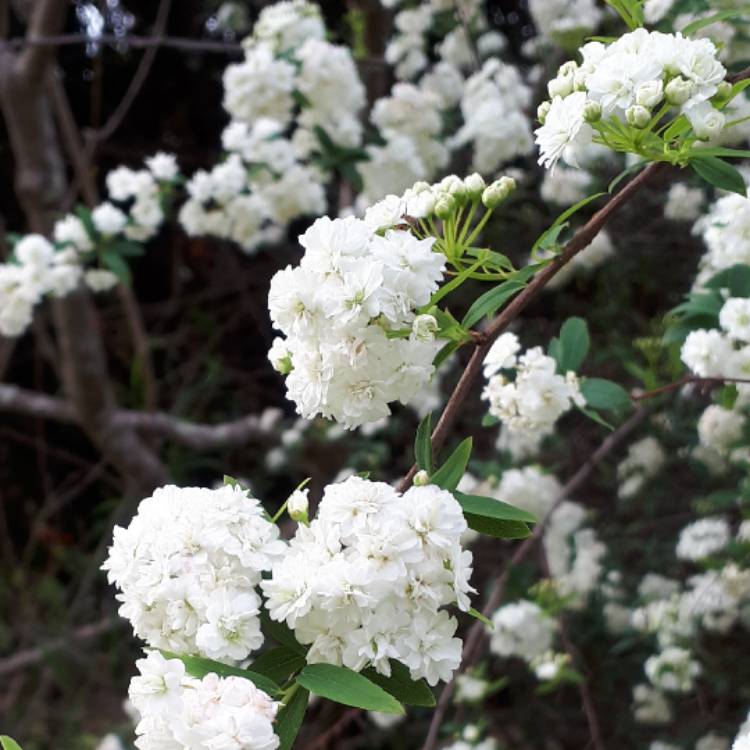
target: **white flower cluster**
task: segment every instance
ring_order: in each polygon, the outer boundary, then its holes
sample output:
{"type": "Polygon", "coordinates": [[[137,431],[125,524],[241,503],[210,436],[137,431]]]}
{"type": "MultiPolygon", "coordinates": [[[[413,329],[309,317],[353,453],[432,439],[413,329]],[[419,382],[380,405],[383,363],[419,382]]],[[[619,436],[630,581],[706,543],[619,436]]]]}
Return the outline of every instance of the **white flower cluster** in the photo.
{"type": "Polygon", "coordinates": [[[750,265],[750,200],[735,193],[722,196],[710,206],[706,214],[695,223],[694,232],[700,234],[706,246],[707,250],[700,262],[700,270],[694,286],[699,287],[719,271],[737,264],[750,265]]]}
{"type": "Polygon", "coordinates": [[[693,561],[701,560],[722,550],[729,542],[731,538],[730,526],[724,518],[702,518],[683,528],[680,534],[676,549],[676,555],[679,559],[693,561]]]}
{"type": "Polygon", "coordinates": [[[270,4],[262,10],[251,36],[244,41],[245,61],[228,66],[224,74],[224,106],[232,119],[221,140],[228,157],[210,171],[199,170],[186,185],[190,196],[180,212],[180,221],[189,235],[211,235],[232,240],[251,253],[264,243],[277,242],[288,223],[299,216],[323,214],[326,206],[325,187],[329,175],[310,162],[323,147],[318,128],[337,146],[352,148],[361,145],[362,129],[358,114],[365,102],[365,92],[349,49],[325,41],[326,31],[318,7],[302,0],[270,4]]]}
{"type": "Polygon", "coordinates": [[[667,200],[664,209],[664,214],[666,218],[675,221],[693,221],[699,216],[704,200],[704,193],[699,187],[690,187],[684,183],[679,182],[670,186],[667,195],[667,200]]]}
{"type": "Polygon", "coordinates": [[[473,150],[472,164],[474,169],[485,175],[492,175],[503,165],[519,157],[530,154],[533,149],[533,141],[530,118],[527,112],[532,100],[532,89],[524,82],[518,69],[512,65],[494,58],[485,62],[482,69],[468,78],[462,92],[461,107],[464,123],[450,142],[451,147],[456,148],[471,143],[473,150]]]}
{"type": "Polygon", "coordinates": [[[521,600],[500,607],[492,617],[493,629],[490,635],[490,651],[503,657],[518,657],[530,664],[550,650],[556,630],[556,622],[535,603],[527,600],[521,600]]]}
{"type": "Polygon", "coordinates": [[[425,678],[431,686],[450,679],[461,659],[461,640],[455,637],[457,622],[443,607],[454,603],[468,611],[472,554],[461,549],[460,538],[467,527],[462,511],[452,494],[433,485],[413,487],[401,496],[387,484],[355,477],[326,487],[316,518],[307,526],[299,526],[285,557],[274,566],[271,578],[260,583],[271,619],[286,622],[301,643],[310,645],[307,661],[341,664],[358,671],[370,665],[382,674],[389,675],[391,658],[407,665],[414,679],[425,678]]]}
{"type": "Polygon", "coordinates": [[[657,475],[666,461],[666,455],[659,441],[652,436],[647,436],[633,443],[629,447],[627,456],[617,467],[617,477],[619,482],[618,491],[618,497],[622,499],[632,498],[639,492],[647,481],[657,475]]]}
{"type": "Polygon", "coordinates": [[[550,517],[544,536],[543,542],[551,578],[559,595],[566,599],[566,606],[572,609],[581,609],[585,604],[588,597],[598,584],[604,568],[603,560],[608,550],[593,528],[584,525],[587,517],[586,509],[577,503],[565,501],[555,508],[550,517]]]}
{"type": "Polygon", "coordinates": [[[417,315],[418,308],[427,304],[443,276],[445,257],[431,249],[435,239],[418,239],[408,231],[388,230],[381,236],[364,221],[353,218],[331,220],[325,216],[314,223],[299,239],[306,251],[298,267],[281,270],[272,278],[268,305],[273,323],[287,338],[276,338],[268,357],[277,369],[286,375],[287,393],[305,419],[321,414],[351,428],[390,415],[389,403],[397,400],[405,403],[428,382],[434,370],[432,362],[441,345],[435,340],[436,322],[432,316],[417,315]]]}
{"type": "Polygon", "coordinates": [[[116,285],[119,279],[110,269],[101,266],[99,251],[109,248],[117,255],[115,243],[126,241],[143,242],[154,236],[163,222],[163,194],[178,179],[178,169],[174,155],[158,153],[146,160],[147,169],[137,171],[121,167],[109,173],[106,180],[109,198],[88,213],[68,214],[54,224],[53,242],[38,234],[27,235],[16,243],[11,260],[0,265],[0,335],[11,337],[20,336],[32,322],[34,307],[47,296],[64,297],[77,289],[82,282],[93,292],[105,291],[116,285]]]}
{"type": "Polygon", "coordinates": [[[197,654],[227,663],[241,662],[264,643],[258,616],[261,602],[255,590],[263,571],[268,571],[286,547],[278,537],[278,528],[264,518],[260,503],[239,486],[226,485],[217,489],[162,487],[140,503],[138,511],[127,528],[115,527],[112,547],[102,568],[108,572],[108,580],[119,588],[120,614],[130,621],[136,634],[153,647],[184,654],[197,654]]]}
{"type": "MultiPolygon", "coordinates": [[[[724,303],[719,313],[719,329],[699,329],[690,331],[681,348],[681,358],[685,365],[699,377],[731,378],[742,380],[747,379],[750,374],[750,298],[730,297],[724,303]]],[[[742,431],[741,415],[730,416],[714,409],[699,428],[703,443],[716,445],[720,450],[729,448],[731,440],[740,436],[742,431]]],[[[750,392],[747,385],[740,382],[736,386],[739,396],[733,408],[737,410],[746,405],[750,392]]]]}
{"type": "MultiPolygon", "coordinates": [[[[479,0],[461,0],[458,4],[447,0],[430,0],[426,2],[399,9],[394,18],[395,34],[386,47],[385,58],[388,63],[395,66],[395,75],[399,80],[413,79],[428,67],[431,53],[435,54],[441,62],[446,62],[458,69],[471,67],[475,60],[472,46],[474,42],[480,55],[494,54],[503,50],[507,44],[505,38],[496,31],[487,31],[488,23],[479,0]],[[446,29],[431,50],[429,44],[442,30],[446,29]]],[[[389,7],[399,4],[398,0],[388,0],[383,4],[389,7]]]]}
{"type": "Polygon", "coordinates": [[[136,747],[142,750],[274,750],[280,745],[280,738],[275,734],[273,724],[279,705],[247,679],[231,676],[222,678],[212,673],[200,679],[186,675],[183,663],[176,659],[167,659],[153,650],[146,657],[136,662],[140,674],[132,678],[129,690],[130,701],[141,717],[136,727],[136,747]]]}
{"type": "Polygon", "coordinates": [[[487,383],[481,396],[489,402],[489,413],[502,421],[510,431],[546,435],[553,430],[555,422],[575,405],[581,406],[585,405],[576,374],[570,371],[563,376],[557,373],[555,359],[544,354],[542,347],[535,347],[518,356],[521,346],[517,336],[512,333],[505,333],[498,338],[490,349],[484,362],[484,372],[487,383]],[[501,371],[515,370],[515,379],[511,381],[501,371]]]}
{"type": "Polygon", "coordinates": [[[654,686],[667,692],[688,693],[693,689],[695,680],[702,672],[700,664],[692,658],[690,651],[673,645],[664,649],[657,654],[648,658],[645,664],[645,674],[654,686]]]}
{"type": "Polygon", "coordinates": [[[710,101],[725,78],[726,70],[718,60],[716,47],[709,39],[689,39],[681,35],[647,31],[641,28],[624,35],[609,45],[596,41],[586,43],[580,50],[582,64],[570,61],[561,66],[556,77],[548,83],[549,100],[540,109],[541,127],[535,132],[540,151],[540,163],[549,168],[554,166],[560,158],[575,166],[577,162],[576,148],[593,140],[594,131],[588,121],[611,120],[646,128],[652,117],[652,111],[665,104],[676,107],[687,117],[697,137],[708,138],[717,135],[724,127],[725,117],[710,101]]]}
{"type": "Polygon", "coordinates": [[[578,40],[598,26],[602,17],[602,12],[594,0],[529,0],[528,7],[538,34],[545,41],[552,41],[567,47],[569,39],[578,40]]]}

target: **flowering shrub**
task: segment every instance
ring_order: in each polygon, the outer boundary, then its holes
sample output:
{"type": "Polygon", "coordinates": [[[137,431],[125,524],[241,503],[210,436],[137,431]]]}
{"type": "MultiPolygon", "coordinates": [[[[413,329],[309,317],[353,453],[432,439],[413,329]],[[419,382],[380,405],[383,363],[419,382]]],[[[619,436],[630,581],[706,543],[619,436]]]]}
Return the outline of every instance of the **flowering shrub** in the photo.
{"type": "MultiPolygon", "coordinates": [[[[0,384],[0,407],[82,426],[103,461],[117,467],[124,496],[141,500],[133,517],[117,525],[103,566],[125,617],[146,649],[129,689],[138,750],[290,750],[309,716],[323,725],[323,744],[333,744],[369,711],[377,747],[409,709],[419,719],[399,744],[459,750],[543,745],[535,702],[577,691],[585,720],[565,745],[744,750],[750,745],[745,686],[732,657],[750,625],[750,480],[750,211],[743,172],[727,160],[747,158],[748,71],[737,71],[744,31],[732,7],[713,15],[666,1],[611,0],[612,14],[590,1],[528,4],[537,35],[522,44],[500,33],[479,2],[392,2],[394,29],[381,61],[395,82],[383,92],[367,80],[368,44],[358,9],[337,44],[317,5],[291,0],[264,6],[222,79],[226,123],[218,160],[183,176],[173,155],[159,151],[138,171],[122,165],[105,175],[106,199],[64,214],[48,230],[11,237],[12,252],[0,268],[0,334],[19,339],[47,296],[54,298],[59,347],[51,343],[43,319],[34,332],[70,398],[66,401],[0,384]],[[284,409],[261,393],[263,413],[200,426],[151,405],[133,409],[142,365],[130,367],[131,392],[109,386],[103,334],[90,323],[87,295],[132,282],[130,259],[143,255],[173,215],[188,236],[232,241],[267,272],[258,313],[254,287],[243,301],[280,334],[256,337],[285,388],[284,409]],[[697,265],[661,260],[690,292],[664,316],[664,298],[635,306],[625,273],[633,241],[615,218],[630,202],[658,200],[650,214],[688,245],[687,221],[706,250],[697,265]],[[243,451],[250,481],[225,478],[211,489],[201,486],[227,460],[187,458],[164,448],[168,440],[202,453],[259,439],[264,449],[243,451]],[[543,62],[573,55],[549,81],[543,62]],[[349,707],[345,713],[312,704],[311,696],[349,707]],[[547,87],[534,124],[530,115],[539,86],[547,87]],[[618,36],[587,38],[600,28],[618,36]]],[[[208,336],[191,393],[175,395],[173,407],[199,400],[210,378],[213,340],[208,336]]]]}

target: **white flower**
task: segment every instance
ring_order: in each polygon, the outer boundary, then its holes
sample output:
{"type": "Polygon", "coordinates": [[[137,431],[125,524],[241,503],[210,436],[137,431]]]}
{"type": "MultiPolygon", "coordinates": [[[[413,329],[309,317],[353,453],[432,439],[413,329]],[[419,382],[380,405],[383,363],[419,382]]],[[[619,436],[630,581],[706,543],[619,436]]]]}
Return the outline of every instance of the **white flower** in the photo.
{"type": "Polygon", "coordinates": [[[96,229],[101,233],[108,236],[116,235],[124,229],[127,223],[127,216],[121,211],[109,202],[105,202],[96,207],[91,214],[92,221],[96,229]]]}
{"type": "Polygon", "coordinates": [[[158,152],[154,156],[150,157],[145,160],[146,165],[156,180],[161,181],[172,181],[178,176],[179,170],[175,155],[162,152],[158,152]]]}
{"type": "Polygon", "coordinates": [[[538,605],[530,601],[521,600],[504,606],[497,610],[492,617],[493,627],[490,637],[490,648],[492,652],[505,657],[516,656],[530,662],[550,650],[555,631],[555,621],[543,612],[538,605]]]}
{"type": "Polygon", "coordinates": [[[84,282],[92,291],[97,292],[107,291],[115,286],[119,283],[118,277],[113,273],[106,269],[89,269],[84,274],[84,282]]]}
{"type": "Polygon", "coordinates": [[[82,221],[76,216],[69,214],[55,224],[54,229],[54,240],[59,243],[72,245],[77,251],[86,252],[93,249],[93,242],[88,233],[82,221]]]}
{"type": "Polygon", "coordinates": [[[223,486],[214,490],[168,486],[156,490],[152,496],[142,501],[136,515],[127,528],[115,527],[113,544],[102,568],[108,571],[108,579],[120,589],[120,614],[130,620],[135,632],[153,647],[181,653],[199,653],[227,663],[239,663],[262,644],[258,616],[260,601],[255,589],[263,573],[286,548],[278,538],[278,528],[264,519],[260,503],[238,486],[223,486]]]}
{"type": "Polygon", "coordinates": [[[724,548],[730,541],[730,530],[727,521],[721,518],[703,518],[687,526],[681,531],[676,549],[677,557],[684,560],[695,561],[708,557],[724,548]]]}
{"type": "Polygon", "coordinates": [[[670,692],[687,693],[691,691],[695,680],[702,672],[700,664],[692,659],[689,651],[679,647],[668,647],[655,656],[649,657],[645,664],[645,672],[648,678],[655,687],[670,692]]]}
{"type": "Polygon", "coordinates": [[[590,127],[584,121],[584,109],[587,99],[586,94],[582,92],[576,92],[564,98],[557,97],[552,100],[551,107],[542,126],[535,131],[536,142],[540,149],[539,163],[548,168],[553,168],[561,157],[573,166],[577,166],[574,154],[574,147],[579,140],[589,139],[590,127]]]}

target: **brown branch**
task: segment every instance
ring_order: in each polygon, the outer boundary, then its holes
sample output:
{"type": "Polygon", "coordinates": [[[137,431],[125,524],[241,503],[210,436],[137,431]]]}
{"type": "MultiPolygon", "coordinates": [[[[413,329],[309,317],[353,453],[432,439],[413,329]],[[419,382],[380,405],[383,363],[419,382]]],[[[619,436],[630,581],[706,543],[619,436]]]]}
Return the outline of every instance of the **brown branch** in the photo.
{"type": "MultiPolygon", "coordinates": [[[[441,449],[462,408],[464,403],[481,373],[484,360],[491,346],[498,337],[539,294],[558,271],[589,245],[611,218],[645,186],[666,169],[664,163],[652,163],[615,195],[578,230],[564,247],[561,253],[535,275],[528,285],[490,323],[484,331],[484,339],[476,344],[470,359],[451,395],[432,434],[432,447],[434,456],[441,449]]],[[[409,487],[419,467],[415,464],[398,487],[402,493],[409,487]]]]}
{"type": "MultiPolygon", "coordinates": [[[[643,421],[649,413],[646,409],[637,409],[629,419],[607,436],[597,449],[564,486],[547,513],[535,527],[531,535],[518,546],[484,606],[483,613],[486,617],[490,617],[498,607],[504,595],[509,573],[514,567],[524,560],[539,541],[553,512],[563,501],[577,492],[591,476],[595,468],[613,451],[626,440],[643,421]]],[[[434,750],[438,741],[440,728],[445,714],[451,703],[455,689],[455,674],[453,679],[444,687],[437,704],[424,745],[422,750],[434,750]]],[[[486,635],[485,625],[478,620],[472,625],[464,645],[462,662],[457,674],[467,671],[478,661],[482,651],[482,645],[486,635]]]]}
{"type": "Polygon", "coordinates": [[[120,618],[108,618],[99,622],[82,626],[63,637],[58,638],[34,648],[19,652],[10,657],[0,661],[0,675],[5,675],[23,668],[26,668],[43,660],[47,654],[68,647],[73,643],[87,640],[115,629],[119,625],[124,624],[124,620],[120,618]]]}
{"type": "MultiPolygon", "coordinates": [[[[87,134],[88,146],[87,150],[93,152],[95,143],[107,140],[114,134],[123,121],[139,93],[149,74],[160,45],[155,44],[145,48],[145,52],[122,99],[103,127],[99,130],[87,134]]],[[[158,8],[154,25],[152,38],[156,40],[162,39],[166,28],[172,0],[161,0],[158,8]]],[[[89,161],[93,154],[89,152],[89,161]]]]}
{"type": "Polygon", "coordinates": [[[33,6],[32,12],[24,43],[24,48],[15,60],[14,73],[29,86],[35,86],[39,84],[46,73],[55,53],[55,49],[44,45],[36,44],[37,40],[55,32],[58,28],[62,27],[68,6],[67,0],[36,0],[33,6]]]}
{"type": "MultiPolygon", "coordinates": [[[[159,436],[198,450],[207,450],[242,444],[255,439],[268,436],[272,431],[266,420],[257,415],[250,415],[215,425],[201,424],[182,419],[165,412],[144,412],[132,410],[115,410],[111,418],[115,428],[123,430],[136,430],[154,436],[159,436]]],[[[0,411],[82,426],[78,414],[72,405],[67,401],[6,384],[0,384],[0,411]]]]}
{"type": "Polygon", "coordinates": [[[649,399],[677,390],[687,385],[704,385],[714,387],[725,385],[729,383],[750,384],[750,379],[723,377],[701,377],[687,375],[680,380],[643,393],[631,394],[631,399],[636,402],[649,399]]]}

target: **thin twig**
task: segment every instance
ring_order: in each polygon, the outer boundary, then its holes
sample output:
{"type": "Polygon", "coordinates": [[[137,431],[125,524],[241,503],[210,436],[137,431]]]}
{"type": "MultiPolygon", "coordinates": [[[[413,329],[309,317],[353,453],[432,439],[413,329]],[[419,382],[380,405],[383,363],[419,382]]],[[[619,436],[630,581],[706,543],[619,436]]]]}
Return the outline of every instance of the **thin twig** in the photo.
{"type": "MultiPolygon", "coordinates": [[[[518,546],[494,588],[483,609],[484,617],[490,617],[502,601],[510,571],[528,555],[541,538],[552,513],[567,498],[575,494],[589,478],[597,466],[630,435],[641,424],[648,414],[647,409],[637,409],[631,417],[608,436],[591,456],[578,470],[564,486],[547,513],[535,527],[531,535],[518,546]]],[[[451,702],[455,689],[455,677],[444,687],[437,704],[424,745],[422,750],[434,750],[438,741],[440,728],[445,714],[451,702]]],[[[478,619],[471,627],[465,641],[462,662],[458,674],[465,672],[477,663],[482,651],[482,646],[486,633],[485,626],[478,619]]]]}
{"type": "MultiPolygon", "coordinates": [[[[483,361],[495,340],[541,292],[558,271],[589,245],[611,218],[647,184],[665,169],[664,163],[652,163],[615,195],[580,228],[557,256],[534,276],[528,285],[491,322],[484,331],[485,336],[481,343],[477,342],[471,357],[458,382],[452,392],[433,432],[431,442],[434,456],[439,452],[463,407],[464,403],[481,373],[483,361]]],[[[414,464],[400,485],[399,490],[403,492],[409,487],[419,467],[414,464]]]]}
{"type": "Polygon", "coordinates": [[[656,397],[680,389],[685,386],[690,385],[705,385],[715,387],[721,386],[729,383],[734,384],[750,384],[750,379],[723,377],[700,377],[688,375],[677,381],[646,392],[631,394],[631,399],[636,402],[656,397]]]}
{"type": "MultiPolygon", "coordinates": [[[[112,416],[113,426],[118,429],[133,429],[155,436],[159,436],[198,450],[207,450],[242,444],[272,434],[273,418],[250,415],[214,425],[206,425],[185,420],[165,412],[147,412],[117,409],[112,416]]],[[[0,384],[0,411],[46,419],[69,424],[79,425],[79,417],[72,404],[64,400],[7,384],[0,384]]]]}

